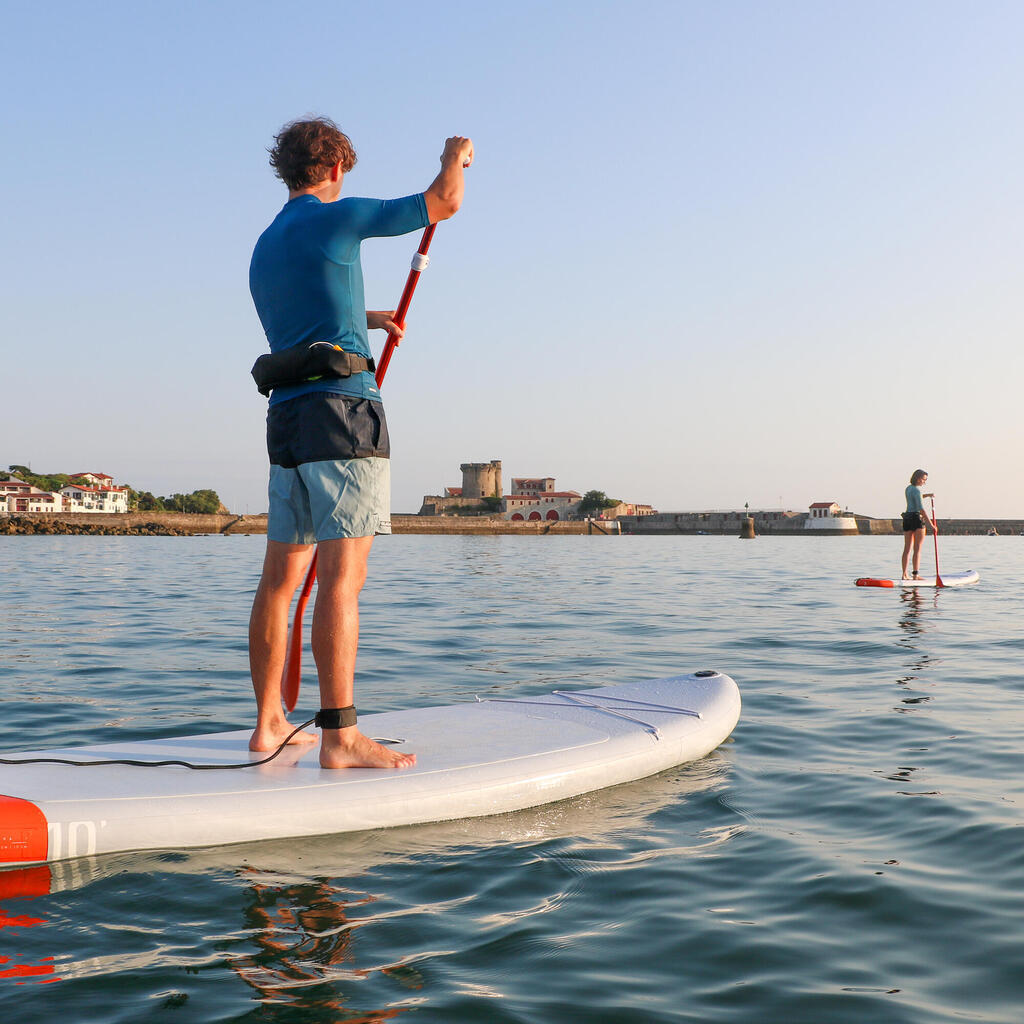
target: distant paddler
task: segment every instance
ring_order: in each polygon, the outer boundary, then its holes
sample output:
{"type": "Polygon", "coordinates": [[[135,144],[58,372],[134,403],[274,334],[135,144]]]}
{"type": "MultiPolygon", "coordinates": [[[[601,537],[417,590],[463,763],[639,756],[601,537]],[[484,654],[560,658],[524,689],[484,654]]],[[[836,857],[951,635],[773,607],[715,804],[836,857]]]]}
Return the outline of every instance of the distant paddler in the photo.
{"type": "Polygon", "coordinates": [[[922,494],[921,487],[928,479],[928,473],[919,468],[911,475],[910,484],[905,488],[906,511],[902,513],[904,542],[901,564],[902,579],[920,579],[921,547],[926,534],[926,525],[935,531],[935,524],[926,513],[922,498],[934,498],[934,493],[922,494]],[[912,565],[912,576],[908,576],[908,563],[911,547],[913,548],[912,565]]]}

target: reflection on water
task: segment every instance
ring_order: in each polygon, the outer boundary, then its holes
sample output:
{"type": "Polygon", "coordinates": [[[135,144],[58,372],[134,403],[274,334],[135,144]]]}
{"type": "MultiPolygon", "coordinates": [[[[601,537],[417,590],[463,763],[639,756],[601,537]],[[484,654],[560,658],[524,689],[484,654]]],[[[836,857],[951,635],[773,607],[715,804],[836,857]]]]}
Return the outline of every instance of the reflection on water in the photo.
{"type": "MultiPolygon", "coordinates": [[[[911,674],[901,675],[896,681],[905,686],[920,680],[941,664],[941,660],[928,651],[927,637],[928,631],[933,628],[933,620],[922,612],[938,611],[939,590],[933,590],[926,597],[919,588],[908,588],[899,592],[900,612],[898,623],[901,632],[896,642],[910,654],[905,666],[911,674]]],[[[928,701],[930,697],[903,698],[903,705],[912,705],[928,701]]],[[[910,710],[905,707],[896,710],[910,710]]]]}
{"type": "MultiPolygon", "coordinates": [[[[186,891],[210,877],[229,887],[232,896],[209,910],[218,958],[250,990],[252,999],[291,1020],[328,1024],[384,1021],[422,1005],[431,985],[418,964],[457,954],[457,948],[438,949],[430,930],[446,918],[467,914],[480,932],[511,936],[574,897],[591,871],[629,872],[641,864],[704,858],[741,836],[745,826],[708,827],[705,816],[695,814],[689,843],[659,843],[657,819],[662,815],[686,815],[695,800],[711,800],[728,785],[731,758],[729,744],[700,761],[631,783],[516,813],[371,832],[180,851],[148,851],[86,858],[0,872],[0,912],[12,926],[34,929],[33,946],[48,953],[12,961],[7,975],[29,980],[86,981],[116,969],[173,972],[191,961],[174,942],[164,948],[131,941],[131,931],[116,927],[117,949],[88,957],[61,956],[64,897],[109,907],[108,893],[130,891],[145,905],[148,890],[186,891]],[[422,874],[418,898],[404,901],[383,880],[398,873],[422,874]],[[366,984],[375,978],[387,995],[376,1008],[367,1008],[366,984]],[[624,843],[623,837],[649,832],[654,846],[641,852],[624,843]],[[439,893],[433,873],[447,863],[457,870],[439,893]],[[380,949],[379,933],[406,935],[406,945],[380,949]],[[463,879],[459,863],[491,862],[486,882],[469,866],[463,879]],[[554,890],[548,890],[545,865],[557,865],[554,890]],[[29,918],[23,911],[28,900],[38,910],[29,918]]],[[[188,1003],[187,986],[163,994],[168,1009],[188,1003]]]]}
{"type": "MultiPolygon", "coordinates": [[[[349,917],[350,910],[373,903],[373,896],[352,897],[325,881],[277,884],[261,880],[261,872],[246,868],[244,922],[256,951],[245,955],[228,955],[227,963],[265,1004],[301,1006],[307,1019],[373,1023],[395,1018],[403,1009],[397,1008],[353,1015],[344,1013],[344,1002],[333,982],[345,978],[367,978],[373,969],[357,968],[352,930],[359,925],[349,917]]],[[[406,986],[422,987],[415,971],[381,967],[382,973],[397,975],[406,986]]]]}
{"type": "MultiPolygon", "coordinates": [[[[50,892],[51,878],[49,867],[36,866],[7,872],[0,872],[0,932],[5,938],[11,934],[6,929],[26,929],[45,924],[45,919],[24,913],[25,903],[50,892]]],[[[53,965],[45,958],[33,962],[20,957],[17,951],[20,944],[16,937],[12,943],[4,943],[5,947],[13,949],[13,956],[0,956],[0,979],[23,979],[32,978],[38,981],[57,981],[53,965]]]]}

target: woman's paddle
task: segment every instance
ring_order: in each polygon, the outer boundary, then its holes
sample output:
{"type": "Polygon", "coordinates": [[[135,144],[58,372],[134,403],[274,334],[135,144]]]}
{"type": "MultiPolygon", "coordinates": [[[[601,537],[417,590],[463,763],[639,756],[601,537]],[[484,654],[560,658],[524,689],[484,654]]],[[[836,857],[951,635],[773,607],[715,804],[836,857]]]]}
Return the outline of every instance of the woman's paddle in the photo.
{"type": "MultiPolygon", "coordinates": [[[[294,619],[289,632],[286,657],[282,678],[282,698],[287,711],[293,711],[297,703],[301,678],[302,624],[305,609],[316,578],[317,560],[317,550],[314,549],[306,579],[296,605],[294,619]]],[[[420,275],[429,263],[427,253],[437,224],[429,224],[423,233],[393,319],[398,328],[404,328],[406,315],[420,275]]],[[[393,353],[399,342],[397,334],[392,330],[388,335],[374,375],[378,389],[384,378],[393,353]]]]}
{"type": "Polygon", "coordinates": [[[931,500],[931,504],[933,535],[935,546],[936,587],[944,587],[945,585],[942,581],[939,572],[937,537],[937,521],[935,515],[934,498],[932,495],[931,500]]]}

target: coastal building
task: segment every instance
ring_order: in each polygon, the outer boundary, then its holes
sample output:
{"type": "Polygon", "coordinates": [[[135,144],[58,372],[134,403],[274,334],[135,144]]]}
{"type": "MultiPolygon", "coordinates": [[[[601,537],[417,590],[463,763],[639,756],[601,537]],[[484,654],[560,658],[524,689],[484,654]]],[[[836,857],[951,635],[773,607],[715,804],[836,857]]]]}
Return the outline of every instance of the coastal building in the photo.
{"type": "Polygon", "coordinates": [[[466,498],[476,498],[499,497],[502,493],[502,465],[500,460],[492,460],[488,463],[471,463],[461,464],[460,468],[463,478],[460,496],[466,498]]]}
{"type": "Polygon", "coordinates": [[[90,513],[125,513],[129,512],[127,487],[115,487],[112,482],[112,478],[90,474],[75,474],[71,479],[75,481],[84,480],[91,482],[69,484],[62,488],[60,493],[67,501],[64,511],[90,513]],[[103,483],[90,483],[99,480],[103,483]]]}
{"type": "MultiPolygon", "coordinates": [[[[502,464],[499,459],[485,463],[465,463],[460,466],[463,478],[461,487],[446,486],[441,495],[425,495],[418,515],[424,516],[469,514],[474,515],[499,513],[508,521],[557,521],[579,517],[579,506],[583,498],[578,492],[570,490],[557,491],[554,476],[512,478],[510,494],[502,494],[502,464]]],[[[655,510],[649,505],[622,502],[603,511],[598,518],[613,519],[620,515],[651,515],[655,510]]]]}
{"type": "Polygon", "coordinates": [[[512,493],[503,497],[502,510],[506,519],[513,521],[535,521],[539,520],[556,521],[567,518],[578,509],[582,496],[574,491],[555,491],[555,478],[549,477],[534,478],[512,478],[512,493]]]}
{"type": "Polygon", "coordinates": [[[512,478],[512,493],[519,495],[534,495],[554,492],[555,479],[548,477],[542,478],[512,478]]]}
{"type": "Polygon", "coordinates": [[[539,520],[558,521],[569,517],[577,512],[582,496],[573,490],[560,492],[552,489],[534,493],[514,493],[503,498],[502,509],[505,518],[512,521],[535,521],[539,520]]]}
{"type": "Polygon", "coordinates": [[[0,481],[0,514],[15,514],[25,512],[59,512],[64,510],[63,499],[61,495],[39,490],[30,484],[15,478],[0,481]]]}
{"type": "Polygon", "coordinates": [[[70,476],[72,482],[56,493],[42,491],[31,484],[13,477],[0,482],[0,513],[11,514],[26,512],[58,513],[67,512],[127,513],[129,509],[129,488],[114,486],[112,478],[104,474],[83,473],[70,476]]]}
{"type": "Polygon", "coordinates": [[[82,485],[106,489],[113,489],[113,478],[105,474],[83,473],[78,473],[70,475],[70,481],[74,484],[82,485]]]}
{"type": "Polygon", "coordinates": [[[809,507],[809,513],[804,525],[804,530],[830,534],[855,535],[859,532],[855,516],[842,515],[839,503],[831,502],[813,502],[809,507]]]}

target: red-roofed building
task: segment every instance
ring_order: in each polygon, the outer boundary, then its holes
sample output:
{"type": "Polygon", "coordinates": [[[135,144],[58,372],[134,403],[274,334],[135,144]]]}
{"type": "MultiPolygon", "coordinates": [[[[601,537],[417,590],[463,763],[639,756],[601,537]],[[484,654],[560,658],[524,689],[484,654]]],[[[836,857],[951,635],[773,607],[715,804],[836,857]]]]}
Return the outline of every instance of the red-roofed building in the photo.
{"type": "Polygon", "coordinates": [[[809,510],[811,518],[823,518],[836,516],[840,511],[839,503],[833,502],[815,502],[810,504],[809,510]]]}
{"type": "Polygon", "coordinates": [[[105,474],[83,473],[79,473],[70,475],[70,480],[81,485],[92,486],[110,490],[113,486],[113,478],[105,474]]]}
{"type": "Polygon", "coordinates": [[[0,514],[15,514],[25,512],[59,512],[65,509],[61,495],[39,490],[27,482],[14,478],[0,481],[0,514]]]}
{"type": "MultiPolygon", "coordinates": [[[[509,494],[503,497],[502,508],[506,519],[514,521],[535,521],[539,520],[558,521],[566,518],[576,511],[582,499],[581,495],[574,491],[566,491],[558,492],[553,489],[554,479],[550,478],[528,480],[530,484],[551,484],[550,489],[509,494]]],[[[514,484],[524,482],[515,479],[514,484]]]]}
{"type": "Polygon", "coordinates": [[[81,473],[72,475],[71,480],[75,482],[62,488],[61,492],[67,503],[64,510],[74,512],[101,513],[128,513],[128,488],[113,486],[113,478],[104,474],[81,473]]]}

